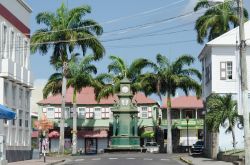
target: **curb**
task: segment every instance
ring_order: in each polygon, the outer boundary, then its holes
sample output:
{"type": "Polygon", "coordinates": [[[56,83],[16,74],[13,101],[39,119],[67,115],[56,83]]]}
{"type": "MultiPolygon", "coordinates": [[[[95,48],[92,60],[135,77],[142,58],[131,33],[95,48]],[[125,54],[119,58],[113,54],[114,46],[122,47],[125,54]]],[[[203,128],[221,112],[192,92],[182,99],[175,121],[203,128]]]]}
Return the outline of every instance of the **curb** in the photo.
{"type": "Polygon", "coordinates": [[[183,157],[180,157],[180,160],[185,163],[189,165],[193,165],[192,161],[187,159],[183,157]]]}
{"type": "Polygon", "coordinates": [[[58,160],[60,161],[56,161],[51,163],[47,163],[46,165],[54,165],[65,162],[65,160],[58,160]]]}

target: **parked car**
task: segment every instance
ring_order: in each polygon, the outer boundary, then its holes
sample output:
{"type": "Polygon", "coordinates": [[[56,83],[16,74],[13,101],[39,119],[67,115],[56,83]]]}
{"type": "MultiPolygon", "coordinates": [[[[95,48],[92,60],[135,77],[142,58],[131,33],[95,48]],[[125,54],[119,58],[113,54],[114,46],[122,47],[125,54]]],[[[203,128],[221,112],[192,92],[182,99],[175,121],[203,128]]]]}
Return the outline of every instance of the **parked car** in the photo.
{"type": "Polygon", "coordinates": [[[191,150],[191,154],[202,154],[204,149],[204,142],[202,141],[197,141],[196,143],[192,145],[191,150]]]}
{"type": "Polygon", "coordinates": [[[159,153],[159,145],[155,142],[145,142],[147,143],[143,146],[145,147],[147,152],[154,153],[159,153]]]}

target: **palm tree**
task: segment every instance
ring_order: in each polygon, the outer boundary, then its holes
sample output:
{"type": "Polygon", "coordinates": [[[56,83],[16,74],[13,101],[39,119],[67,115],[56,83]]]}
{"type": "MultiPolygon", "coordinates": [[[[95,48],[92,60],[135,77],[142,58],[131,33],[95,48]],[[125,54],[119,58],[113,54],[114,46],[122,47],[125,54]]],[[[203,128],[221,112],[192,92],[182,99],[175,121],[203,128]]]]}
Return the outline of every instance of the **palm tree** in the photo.
{"type": "Polygon", "coordinates": [[[108,66],[108,72],[110,73],[101,74],[96,77],[97,82],[96,84],[95,91],[97,99],[98,100],[99,100],[104,97],[108,97],[109,95],[113,95],[114,93],[118,93],[120,89],[120,81],[125,77],[126,77],[131,80],[131,89],[134,94],[140,90],[140,85],[137,80],[138,78],[141,74],[143,69],[150,65],[150,62],[146,59],[142,58],[136,59],[129,65],[127,65],[123,59],[117,56],[110,56],[111,61],[112,61],[108,66]]]}
{"type": "Polygon", "coordinates": [[[225,96],[221,96],[218,94],[212,94],[208,99],[206,104],[208,111],[206,115],[205,121],[207,125],[209,131],[218,133],[219,131],[220,126],[226,128],[226,133],[232,133],[233,143],[233,147],[235,150],[236,145],[235,132],[235,126],[237,122],[242,121],[240,116],[238,115],[237,108],[237,103],[236,101],[232,99],[232,94],[226,94],[225,96]]]}
{"type": "Polygon", "coordinates": [[[38,24],[43,24],[46,26],[40,29],[39,29],[32,35],[31,40],[31,53],[39,52],[43,55],[47,54],[50,49],[52,49],[52,54],[50,59],[50,63],[54,66],[57,71],[60,70],[62,74],[63,78],[62,83],[62,114],[60,122],[60,139],[59,152],[64,154],[64,118],[65,102],[66,84],[66,80],[67,64],[69,57],[68,53],[72,53],[75,48],[81,48],[84,56],[88,48],[92,49],[95,59],[97,60],[103,57],[105,51],[104,48],[100,42],[97,37],[103,33],[103,29],[98,23],[93,20],[83,18],[86,14],[91,12],[91,8],[84,5],[68,10],[63,3],[60,8],[59,7],[55,13],[47,12],[41,12],[36,16],[36,20],[38,24]]]}
{"type": "MultiPolygon", "coordinates": [[[[208,37],[208,41],[209,41],[225,33],[231,29],[233,27],[235,27],[239,25],[239,19],[237,15],[237,10],[238,12],[236,1],[228,0],[226,0],[222,3],[218,3],[215,5],[207,0],[200,0],[196,5],[194,8],[195,12],[203,8],[207,9],[205,13],[196,20],[195,28],[197,32],[197,42],[202,44],[207,37],[208,37]]],[[[249,20],[248,19],[248,13],[246,9],[244,9],[244,13],[245,21],[249,20]]]]}
{"type": "MultiPolygon", "coordinates": [[[[96,74],[97,70],[95,66],[90,63],[94,60],[94,56],[85,56],[81,61],[77,60],[72,60],[69,62],[67,78],[67,88],[72,87],[73,89],[73,99],[72,97],[73,103],[73,127],[72,150],[72,154],[76,154],[77,152],[77,134],[76,136],[77,130],[77,112],[76,108],[77,98],[77,93],[81,92],[82,88],[86,87],[91,85],[93,81],[92,74],[96,74]]],[[[62,77],[63,79],[62,73],[53,73],[44,88],[43,91],[44,97],[47,97],[49,93],[56,94],[60,93],[62,91],[60,91],[62,87],[62,77]]]]}
{"type": "Polygon", "coordinates": [[[189,66],[195,61],[194,57],[187,55],[183,55],[176,59],[176,60],[171,63],[167,57],[160,54],[156,55],[156,63],[152,63],[152,67],[154,70],[154,72],[144,74],[140,79],[142,86],[146,95],[156,93],[162,101],[162,95],[167,95],[167,120],[168,124],[167,145],[168,143],[167,150],[168,153],[172,153],[172,135],[171,128],[172,130],[171,119],[171,97],[175,95],[177,90],[180,89],[184,91],[187,96],[190,90],[195,91],[197,96],[200,96],[201,92],[201,87],[199,83],[191,76],[195,76],[199,79],[201,79],[201,73],[196,69],[189,66]]]}

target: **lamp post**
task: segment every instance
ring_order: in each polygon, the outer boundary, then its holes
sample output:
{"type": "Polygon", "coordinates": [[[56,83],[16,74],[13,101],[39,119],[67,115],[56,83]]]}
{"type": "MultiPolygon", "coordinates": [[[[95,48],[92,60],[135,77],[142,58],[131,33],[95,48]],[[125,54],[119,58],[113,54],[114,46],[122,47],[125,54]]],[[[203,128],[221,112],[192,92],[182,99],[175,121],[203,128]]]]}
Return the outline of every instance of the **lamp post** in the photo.
{"type": "Polygon", "coordinates": [[[187,150],[189,154],[189,135],[188,128],[189,116],[186,116],[187,128],[187,150]]]}

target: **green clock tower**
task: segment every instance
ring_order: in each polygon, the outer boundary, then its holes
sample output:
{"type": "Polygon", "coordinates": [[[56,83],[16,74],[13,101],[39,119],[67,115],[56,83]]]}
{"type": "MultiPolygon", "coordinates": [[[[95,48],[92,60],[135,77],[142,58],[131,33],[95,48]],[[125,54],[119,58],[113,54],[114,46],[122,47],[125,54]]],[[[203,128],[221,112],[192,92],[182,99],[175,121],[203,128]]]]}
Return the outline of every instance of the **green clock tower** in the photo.
{"type": "Polygon", "coordinates": [[[138,134],[138,111],[136,105],[132,103],[133,93],[132,95],[131,88],[131,81],[127,78],[126,77],[120,81],[120,92],[118,95],[119,100],[112,111],[113,113],[113,134],[111,138],[111,144],[110,149],[120,150],[127,150],[140,149],[140,140],[138,134]]]}

